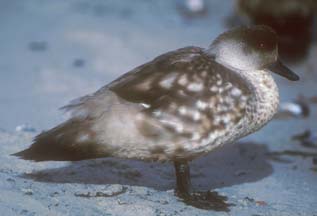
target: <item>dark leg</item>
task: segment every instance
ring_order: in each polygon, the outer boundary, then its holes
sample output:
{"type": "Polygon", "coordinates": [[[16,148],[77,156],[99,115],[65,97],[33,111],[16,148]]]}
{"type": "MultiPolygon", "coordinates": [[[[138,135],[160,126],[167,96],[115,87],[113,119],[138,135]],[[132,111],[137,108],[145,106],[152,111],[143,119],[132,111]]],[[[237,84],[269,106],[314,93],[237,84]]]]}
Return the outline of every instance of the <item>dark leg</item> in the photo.
{"type": "Polygon", "coordinates": [[[176,189],[175,193],[185,204],[193,206],[197,208],[204,209],[219,211],[229,211],[229,206],[232,205],[226,203],[227,198],[219,195],[215,192],[208,191],[204,192],[193,192],[192,190],[190,178],[190,170],[189,165],[187,161],[175,161],[174,164],[175,168],[176,180],[176,189]]]}
{"type": "Polygon", "coordinates": [[[176,194],[181,195],[190,195],[192,191],[191,187],[190,174],[190,169],[188,164],[189,163],[185,161],[183,162],[176,162],[175,160],[174,164],[175,168],[176,180],[176,194]]]}

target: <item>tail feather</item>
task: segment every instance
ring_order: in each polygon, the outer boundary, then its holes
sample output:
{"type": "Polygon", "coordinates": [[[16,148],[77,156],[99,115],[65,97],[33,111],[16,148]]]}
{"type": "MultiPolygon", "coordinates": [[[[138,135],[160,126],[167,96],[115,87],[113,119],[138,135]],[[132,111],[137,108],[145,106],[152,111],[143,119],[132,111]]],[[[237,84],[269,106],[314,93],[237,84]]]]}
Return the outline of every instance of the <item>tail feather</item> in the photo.
{"type": "Polygon", "coordinates": [[[107,155],[97,150],[98,146],[95,140],[95,134],[91,132],[90,128],[90,124],[86,121],[77,119],[72,119],[48,131],[42,133],[35,137],[34,142],[28,149],[18,152],[12,155],[22,158],[21,159],[37,161],[73,161],[82,160],[101,157],[105,157],[107,155]],[[86,136],[85,139],[80,139],[81,136],[86,136]]]}

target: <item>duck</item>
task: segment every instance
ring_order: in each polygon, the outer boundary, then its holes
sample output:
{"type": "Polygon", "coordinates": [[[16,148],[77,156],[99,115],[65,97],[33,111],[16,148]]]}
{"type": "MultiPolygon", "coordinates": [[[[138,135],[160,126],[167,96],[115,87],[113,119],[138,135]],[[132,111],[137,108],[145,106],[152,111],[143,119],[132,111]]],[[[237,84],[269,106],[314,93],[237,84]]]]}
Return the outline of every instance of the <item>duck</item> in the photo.
{"type": "Polygon", "coordinates": [[[273,79],[272,72],[282,76],[292,81],[299,81],[299,76],[286,67],[279,59],[278,52],[278,38],[275,32],[269,27],[261,25],[236,27],[221,34],[206,48],[190,46],[167,52],[140,66],[126,73],[92,94],[81,97],[72,101],[61,109],[70,114],[69,119],[53,128],[37,135],[30,147],[13,155],[25,160],[39,161],[75,161],[108,157],[113,157],[149,161],[170,162],[174,163],[176,178],[176,185],[175,194],[181,197],[193,197],[194,192],[191,186],[190,171],[190,161],[207,154],[258,130],[268,123],[277,111],[279,106],[279,94],[277,85],[273,79]]]}

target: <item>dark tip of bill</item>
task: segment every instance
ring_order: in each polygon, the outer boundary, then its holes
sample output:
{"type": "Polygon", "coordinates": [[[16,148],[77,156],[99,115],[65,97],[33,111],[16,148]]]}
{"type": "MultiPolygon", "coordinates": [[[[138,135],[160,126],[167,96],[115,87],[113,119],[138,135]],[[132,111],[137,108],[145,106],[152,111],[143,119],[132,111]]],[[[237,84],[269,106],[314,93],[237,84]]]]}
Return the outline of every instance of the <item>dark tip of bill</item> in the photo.
{"type": "Polygon", "coordinates": [[[292,71],[287,67],[280,61],[278,60],[273,64],[268,67],[271,71],[292,81],[298,81],[300,78],[297,74],[292,71]]]}
{"type": "Polygon", "coordinates": [[[297,74],[293,74],[293,76],[292,74],[290,79],[289,77],[289,80],[294,81],[299,81],[300,79],[300,78],[297,74]]]}

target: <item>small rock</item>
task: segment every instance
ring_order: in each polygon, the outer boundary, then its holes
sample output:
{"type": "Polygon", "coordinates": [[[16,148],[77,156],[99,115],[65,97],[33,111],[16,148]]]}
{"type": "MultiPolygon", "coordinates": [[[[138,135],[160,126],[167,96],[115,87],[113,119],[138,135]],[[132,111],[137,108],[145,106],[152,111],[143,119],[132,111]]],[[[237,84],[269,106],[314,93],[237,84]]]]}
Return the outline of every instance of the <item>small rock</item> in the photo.
{"type": "Polygon", "coordinates": [[[185,1],[181,0],[183,1],[179,1],[178,8],[183,16],[186,18],[202,17],[208,14],[208,11],[205,2],[205,0],[187,0],[185,1]]]}
{"type": "Polygon", "coordinates": [[[149,190],[148,188],[144,187],[134,187],[133,190],[134,192],[140,195],[151,195],[152,194],[149,190]]]}
{"type": "Polygon", "coordinates": [[[162,210],[158,209],[155,209],[155,215],[158,216],[166,216],[166,214],[160,211],[162,210]]]}
{"type": "Polygon", "coordinates": [[[110,185],[110,186],[106,188],[106,189],[102,191],[92,192],[78,192],[74,193],[75,196],[88,198],[97,197],[111,197],[119,195],[126,192],[127,190],[127,188],[120,185],[110,185]]]}
{"type": "Polygon", "coordinates": [[[101,192],[97,192],[96,195],[97,196],[105,196],[109,197],[118,195],[123,193],[126,192],[127,188],[122,186],[123,185],[113,184],[115,185],[111,185],[101,192]]]}
{"type": "Polygon", "coordinates": [[[169,202],[165,200],[159,200],[158,202],[163,205],[167,205],[169,202]]]}
{"type": "Polygon", "coordinates": [[[292,135],[292,140],[298,140],[300,141],[305,140],[311,136],[311,131],[309,130],[305,130],[304,132],[297,134],[293,136],[292,135]]]}
{"type": "Polygon", "coordinates": [[[241,205],[245,207],[249,205],[250,203],[248,200],[244,199],[239,199],[238,201],[241,205]]]}
{"type": "Polygon", "coordinates": [[[204,0],[186,0],[185,3],[187,8],[190,12],[197,13],[201,12],[205,9],[205,5],[204,0]]]}
{"type": "Polygon", "coordinates": [[[256,201],[256,205],[259,206],[267,206],[268,204],[264,201],[256,201]]]}
{"type": "Polygon", "coordinates": [[[308,104],[303,100],[297,100],[293,102],[287,102],[281,103],[280,108],[278,112],[274,118],[283,119],[291,117],[300,118],[305,118],[309,116],[310,112],[310,110],[308,104]]]}
{"type": "Polygon", "coordinates": [[[31,51],[36,52],[42,52],[46,50],[47,50],[47,48],[48,46],[46,41],[32,41],[34,42],[30,42],[28,46],[31,51]]]}
{"type": "Polygon", "coordinates": [[[247,174],[247,171],[243,170],[239,170],[235,172],[235,175],[238,176],[242,176],[247,174]]]}
{"type": "Polygon", "coordinates": [[[117,199],[117,203],[120,205],[123,205],[128,204],[128,203],[119,199],[117,199]]]}
{"type": "Polygon", "coordinates": [[[75,192],[74,195],[78,197],[82,197],[87,198],[93,197],[92,196],[90,192],[85,192],[83,193],[79,192],[75,192]]]}
{"type": "Polygon", "coordinates": [[[22,210],[21,210],[20,214],[23,215],[23,214],[27,214],[28,212],[28,210],[24,209],[22,210]]]}
{"type": "Polygon", "coordinates": [[[25,189],[22,189],[22,193],[23,191],[25,195],[33,195],[33,190],[29,188],[25,189]]]}
{"type": "Polygon", "coordinates": [[[5,179],[9,182],[15,183],[15,180],[11,178],[10,178],[5,179]]]}
{"type": "Polygon", "coordinates": [[[254,199],[249,197],[245,197],[244,199],[250,202],[254,202],[255,200],[254,199]]]}
{"type": "Polygon", "coordinates": [[[52,205],[57,206],[59,205],[59,200],[56,198],[54,198],[51,200],[52,204],[52,205]]]}
{"type": "Polygon", "coordinates": [[[245,207],[249,206],[253,203],[254,203],[255,200],[252,198],[246,197],[243,199],[239,199],[238,201],[241,205],[245,207]]]}
{"type": "Polygon", "coordinates": [[[160,203],[164,205],[170,204],[169,203],[169,202],[165,200],[160,203]]]}
{"type": "Polygon", "coordinates": [[[310,130],[305,130],[305,131],[299,134],[292,136],[292,140],[295,140],[300,141],[300,144],[305,147],[313,148],[317,148],[317,136],[316,132],[314,135],[310,130]]]}
{"type": "Polygon", "coordinates": [[[83,59],[78,59],[80,58],[76,59],[73,61],[73,66],[79,68],[84,66],[85,64],[85,60],[83,59]]]}
{"type": "Polygon", "coordinates": [[[15,128],[16,132],[36,132],[35,128],[34,128],[27,124],[24,124],[20,125],[15,128]]]}
{"type": "Polygon", "coordinates": [[[53,192],[55,193],[51,193],[50,196],[53,197],[59,195],[59,192],[53,192]]]}

